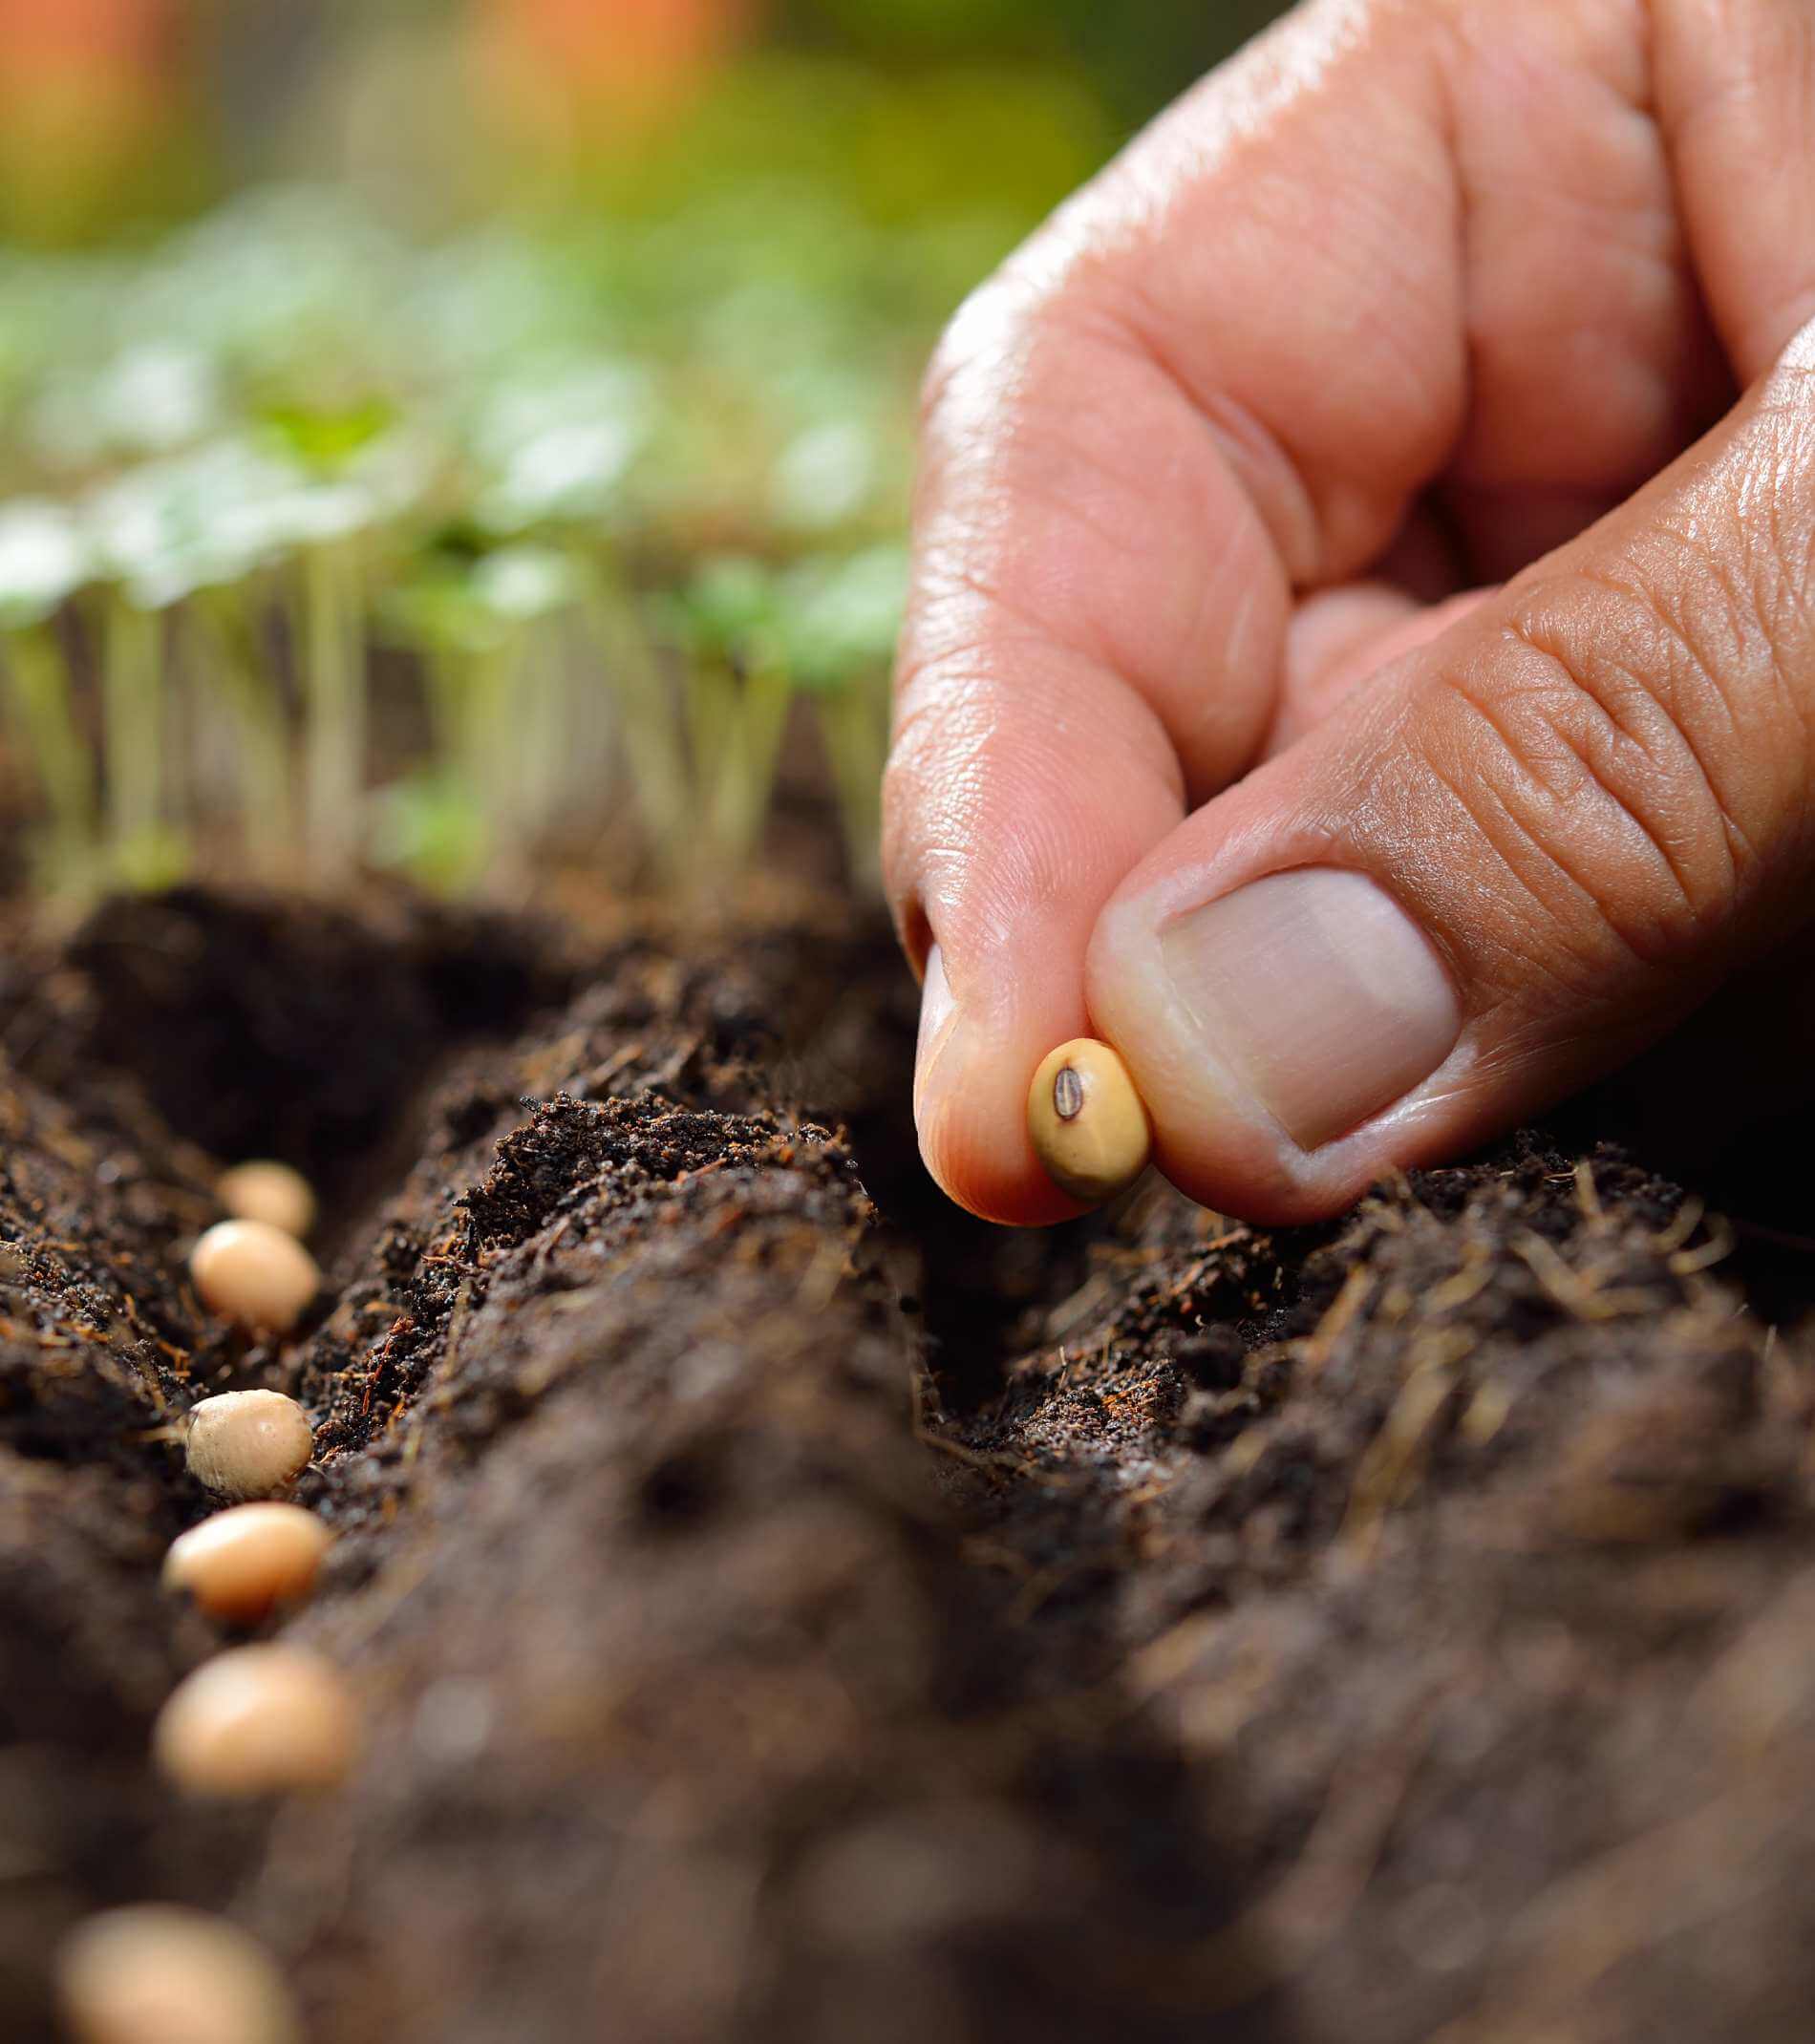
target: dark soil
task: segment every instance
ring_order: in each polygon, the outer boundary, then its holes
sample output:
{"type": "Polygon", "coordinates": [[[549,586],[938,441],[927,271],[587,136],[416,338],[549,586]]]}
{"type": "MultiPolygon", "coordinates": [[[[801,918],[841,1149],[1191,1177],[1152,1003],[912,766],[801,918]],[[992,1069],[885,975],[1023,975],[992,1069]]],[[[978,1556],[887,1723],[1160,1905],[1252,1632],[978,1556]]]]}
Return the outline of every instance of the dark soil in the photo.
{"type": "Polygon", "coordinates": [[[1488,1159],[1381,1188],[1341,1225],[1291,1235],[1240,1228],[1143,1186],[1112,1216],[1038,1237],[984,1230],[948,1209],[920,1176],[904,1118],[912,994],[884,935],[832,904],[780,907],[728,935],[633,926],[588,938],[394,903],[359,916],[191,893],[107,909],[54,956],[15,945],[0,1005],[0,2038],[50,2036],[48,1953],[71,1922],[108,1903],[172,1897],[231,1911],[284,1958],[322,2044],[931,2044],[932,2039],[1378,2044],[1807,2038],[1815,1997],[1815,1373],[1794,1321],[1815,1280],[1793,1173],[1771,1205],[1768,1268],[1682,1190],[1591,1140],[1527,1134],[1488,1159]],[[146,1768],[147,1726],[171,1684],[224,1636],[158,1591],[162,1547],[204,1510],[165,1422],[206,1391],[260,1382],[294,1389],[317,1418],[318,1455],[300,1494],[341,1530],[322,1594],[285,1626],[350,1671],[370,1735],[355,1778],[323,1799],[221,1811],[180,1801],[146,1768]],[[217,1158],[290,1156],[325,1189],[328,1281],[314,1317],[286,1350],[248,1346],[205,1322],[182,1274],[217,1158]]]}

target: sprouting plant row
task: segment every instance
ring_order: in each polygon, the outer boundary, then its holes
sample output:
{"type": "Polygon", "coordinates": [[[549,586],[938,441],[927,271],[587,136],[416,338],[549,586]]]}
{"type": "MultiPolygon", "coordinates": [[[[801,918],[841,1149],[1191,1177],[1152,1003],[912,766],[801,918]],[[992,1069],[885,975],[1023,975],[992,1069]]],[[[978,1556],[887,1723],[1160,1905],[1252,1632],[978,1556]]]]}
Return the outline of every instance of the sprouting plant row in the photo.
{"type": "Polygon", "coordinates": [[[169,879],[203,852],[261,870],[329,879],[371,860],[455,887],[523,872],[551,842],[607,818],[634,855],[664,875],[717,872],[744,858],[761,827],[795,704],[809,699],[861,865],[871,861],[883,684],[904,581],[897,548],[911,436],[912,367],[926,340],[925,248],[857,227],[817,197],[717,221],[527,235],[489,227],[438,249],[407,248],[334,203],[294,193],[255,195],[145,255],[45,260],[0,256],[0,635],[6,760],[38,878],[57,892],[169,879]]]}
{"type": "MultiPolygon", "coordinates": [[[[444,891],[523,883],[541,860],[592,844],[660,884],[716,882],[747,864],[768,819],[788,730],[816,733],[860,884],[873,879],[877,789],[886,734],[886,675],[903,592],[903,556],[888,544],[774,565],[750,557],[714,556],[675,586],[655,590],[631,581],[608,543],[577,534],[479,549],[464,542],[401,551],[390,534],[326,533],[277,563],[154,608],[115,584],[65,588],[47,576],[32,613],[16,604],[0,637],[12,808],[26,814],[33,881],[45,894],[77,897],[110,885],[163,885],[196,866],[331,884],[360,866],[391,867],[444,891]]],[[[47,505],[0,510],[0,556],[28,543],[50,556],[58,526],[47,505]]]]}

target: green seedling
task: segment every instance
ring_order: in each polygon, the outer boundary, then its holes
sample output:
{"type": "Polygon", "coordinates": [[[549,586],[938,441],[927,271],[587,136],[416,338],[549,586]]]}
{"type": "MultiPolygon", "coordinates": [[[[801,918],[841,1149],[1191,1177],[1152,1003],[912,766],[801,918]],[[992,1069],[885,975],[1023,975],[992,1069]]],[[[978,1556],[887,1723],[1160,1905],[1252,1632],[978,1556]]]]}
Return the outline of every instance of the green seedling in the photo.
{"type": "Polygon", "coordinates": [[[233,720],[240,774],[240,813],[250,865],[268,877],[283,872],[292,858],[295,837],[292,734],[279,679],[259,644],[259,584],[251,579],[235,586],[199,589],[183,608],[182,621],[194,650],[204,704],[218,701],[233,720]]]}
{"type": "Polygon", "coordinates": [[[11,721],[32,761],[49,820],[36,862],[41,879],[56,891],[84,885],[94,861],[96,811],[91,755],[75,715],[71,674],[53,621],[56,611],[84,583],[92,568],[79,528],[70,514],[52,503],[21,500],[0,510],[0,633],[4,633],[7,692],[11,721]]]}
{"type": "Polygon", "coordinates": [[[170,730],[172,654],[180,615],[195,660],[201,717],[223,702],[241,740],[240,796],[245,837],[273,864],[289,819],[288,733],[274,681],[255,658],[249,612],[262,565],[282,552],[283,533],[271,514],[293,485],[289,476],[245,440],[235,438],[143,466],[92,497],[84,510],[94,554],[107,579],[96,601],[111,877],[134,884],[154,884],[176,876],[185,860],[182,836],[166,822],[164,811],[178,801],[193,821],[200,798],[177,787],[179,760],[170,730]]]}
{"type": "Polygon", "coordinates": [[[33,861],[38,880],[52,893],[85,892],[96,868],[96,809],[92,753],[75,715],[75,697],[65,655],[53,625],[40,624],[11,628],[5,632],[5,664],[12,720],[28,753],[49,814],[48,826],[33,861]]]}
{"type": "Polygon", "coordinates": [[[781,641],[773,573],[750,559],[727,558],[706,563],[669,607],[685,655],[681,692],[697,798],[698,822],[708,859],[718,870],[736,871],[748,861],[768,812],[792,690],[781,641]]]}
{"type": "MultiPolygon", "coordinates": [[[[503,649],[494,680],[497,725],[494,749],[504,764],[505,804],[502,820],[506,839],[519,860],[554,825],[573,790],[573,767],[586,768],[587,706],[574,691],[563,627],[573,616],[583,582],[574,559],[551,547],[520,543],[481,557],[471,571],[474,592],[486,613],[503,628],[503,649]]],[[[580,795],[596,801],[600,788],[582,782],[580,795]]]]}
{"type": "Polygon", "coordinates": [[[658,876],[676,880],[685,868],[696,817],[685,738],[676,710],[674,686],[662,662],[636,596],[609,550],[601,545],[581,558],[578,568],[583,647],[612,704],[645,848],[658,876]]]}
{"type": "Polygon", "coordinates": [[[495,720],[487,700],[495,689],[503,633],[474,594],[468,567],[456,558],[435,553],[424,560],[405,582],[380,595],[378,626],[388,638],[413,651],[419,661],[429,706],[434,756],[387,791],[380,818],[377,855],[438,889],[455,892],[478,880],[493,851],[493,835],[486,812],[487,735],[495,720]]]}
{"type": "Polygon", "coordinates": [[[256,415],[262,427],[302,473],[312,477],[331,478],[344,474],[353,460],[397,423],[396,408],[387,400],[374,395],[336,407],[312,407],[296,403],[269,402],[256,415]]]}
{"type": "Polygon", "coordinates": [[[521,879],[534,846],[549,826],[565,788],[562,756],[568,734],[564,668],[550,628],[577,601],[580,577],[567,558],[552,548],[519,544],[475,555],[450,546],[425,557],[410,579],[387,594],[382,614],[394,636],[416,652],[426,680],[437,742],[437,761],[391,791],[383,843],[387,857],[442,887],[468,884],[485,872],[521,879]]]}
{"type": "Polygon", "coordinates": [[[179,878],[187,861],[183,837],[164,821],[162,797],[166,757],[164,620],[160,612],[141,608],[117,588],[104,591],[100,628],[100,664],[106,855],[111,875],[130,886],[151,888],[179,878]]]}
{"type": "Polygon", "coordinates": [[[364,850],[364,807],[369,718],[366,671],[366,571],[361,536],[409,508],[426,479],[427,464],[406,435],[396,433],[395,410],[381,399],[367,398],[333,408],[267,404],[258,421],[282,465],[280,480],[262,509],[270,543],[297,558],[290,614],[294,656],[304,705],[305,845],[310,869],[324,876],[345,875],[355,867],[364,850]]]}
{"type": "Polygon", "coordinates": [[[785,180],[695,193],[637,221],[572,218],[527,233],[497,224],[413,249],[319,192],[252,194],[152,251],[50,259],[0,253],[0,392],[12,431],[0,436],[0,478],[31,496],[0,513],[0,622],[8,714],[40,810],[38,870],[57,889],[169,876],[195,843],[264,871],[342,882],[370,845],[445,884],[520,884],[537,852],[590,818],[634,819],[640,871],[710,883],[748,862],[769,818],[785,734],[808,704],[837,784],[855,873],[874,878],[875,784],[885,741],[884,677],[899,596],[899,557],[865,544],[899,522],[916,362],[930,325],[997,230],[914,211],[912,227],[881,228],[827,185],[785,180]],[[397,763],[374,813],[369,732],[419,729],[418,684],[432,712],[424,755],[397,763]],[[411,648],[411,661],[371,661],[374,624],[411,648]]]}
{"type": "Polygon", "coordinates": [[[211,552],[205,500],[208,473],[188,458],[146,465],[93,496],[83,508],[94,554],[104,577],[87,606],[98,676],[104,855],[108,878],[135,885],[154,885],[176,875],[183,863],[183,841],[165,822],[163,798],[168,755],[164,611],[201,580],[233,576],[244,564],[238,553],[217,563],[211,552]]]}
{"type": "Polygon", "coordinates": [[[480,529],[503,539],[560,524],[596,525],[612,518],[620,508],[625,479],[649,437],[653,401],[651,379],[641,368],[611,358],[527,362],[482,393],[466,438],[475,473],[474,517],[480,529]]]}
{"type": "Polygon", "coordinates": [[[96,554],[109,574],[98,628],[111,862],[115,878],[145,885],[171,877],[182,862],[182,843],[160,819],[172,797],[178,763],[168,726],[174,618],[181,608],[205,717],[221,702],[241,741],[240,796],[245,837],[269,865],[279,862],[278,834],[289,828],[288,766],[276,756],[289,742],[275,680],[251,659],[250,594],[263,565],[282,553],[286,537],[280,510],[295,488],[294,476],[246,439],[236,437],[141,467],[92,498],[86,509],[96,554]]]}
{"type": "Polygon", "coordinates": [[[351,539],[327,539],[306,549],[300,561],[292,608],[293,635],[305,708],[305,846],[311,869],[327,877],[346,873],[356,864],[361,847],[367,724],[364,666],[365,653],[359,564],[351,539]]]}
{"type": "Polygon", "coordinates": [[[880,545],[843,560],[822,560],[800,564],[782,580],[779,614],[786,657],[800,689],[810,698],[838,795],[847,859],[854,880],[869,888],[880,885],[880,792],[888,734],[887,676],[907,598],[908,564],[903,548],[880,545]]]}
{"type": "Polygon", "coordinates": [[[375,865],[406,875],[412,882],[437,894],[457,895],[473,889],[485,866],[487,843],[480,816],[468,788],[441,765],[420,765],[407,770],[378,792],[370,839],[371,856],[375,865]]]}

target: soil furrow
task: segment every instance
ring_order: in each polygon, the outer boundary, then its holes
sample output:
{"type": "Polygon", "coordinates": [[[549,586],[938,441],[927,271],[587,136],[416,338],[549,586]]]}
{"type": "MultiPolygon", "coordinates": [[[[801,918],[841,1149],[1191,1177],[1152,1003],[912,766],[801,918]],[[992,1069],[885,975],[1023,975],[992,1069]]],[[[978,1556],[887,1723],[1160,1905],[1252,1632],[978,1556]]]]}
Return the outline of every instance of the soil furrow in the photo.
{"type": "Polygon", "coordinates": [[[1814,1587],[1808,1350],[1745,1313],[1698,1206],[1619,1154],[1527,1136],[1486,1160],[1379,1189],[1342,1226],[1287,1235],[1236,1227],[1144,1186],[1110,1216],[1037,1238],[984,1229],[950,1212],[919,1178],[900,1112],[912,1036],[908,990],[881,935],[799,909],[737,939],[630,926],[592,943],[390,905],[366,920],[189,894],[117,909],[0,989],[0,1029],[20,1068],[0,1090],[0,1626],[9,1673],[0,1760],[0,2033],[46,2034],[45,1952],[62,1927],[101,1903],[171,1895],[234,1910],[288,1963],[323,2039],[1340,2039],[1798,2036],[1811,1975],[1804,1872],[1815,1851],[1815,1687],[1802,1646],[1814,1587]],[[203,1511],[166,1420],[205,1390],[257,1382],[296,1390],[317,1421],[317,1458],[300,1492],[340,1533],[318,1600],[284,1627],[345,1666],[366,1711],[366,1754],[343,1793],[270,1811],[185,1806],[148,1775],[145,1733],[168,1687],[224,1636],[156,1591],[162,1544],[203,1511]],[[206,1147],[221,1159],[275,1146],[329,1189],[328,1287],[302,1343],[279,1353],[206,1326],[182,1276],[183,1248],[213,1214],[206,1147]]]}

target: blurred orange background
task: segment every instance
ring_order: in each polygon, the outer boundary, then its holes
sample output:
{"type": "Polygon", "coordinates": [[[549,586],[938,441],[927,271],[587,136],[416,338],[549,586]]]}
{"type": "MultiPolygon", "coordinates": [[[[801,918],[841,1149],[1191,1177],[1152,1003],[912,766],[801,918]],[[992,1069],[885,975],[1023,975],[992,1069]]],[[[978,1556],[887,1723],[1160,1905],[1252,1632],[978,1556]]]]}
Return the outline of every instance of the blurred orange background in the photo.
{"type": "MultiPolygon", "coordinates": [[[[1024,108],[1036,90],[1053,98],[1052,127],[1090,161],[1272,11],[1269,0],[1142,0],[1110,11],[1086,0],[0,0],[0,86],[9,113],[0,134],[0,238],[37,244],[96,242],[181,217],[249,181],[303,175],[371,186],[379,201],[437,222],[488,209],[502,197],[564,198],[594,181],[612,197],[659,202],[665,177],[687,181],[686,157],[714,159],[726,130],[740,130],[743,165],[760,161],[763,129],[779,160],[791,161],[827,80],[835,96],[854,80],[894,82],[926,99],[929,78],[968,81],[967,115],[946,135],[935,109],[924,155],[981,190],[995,177],[1019,195],[1075,166],[1047,144],[1026,164],[1024,108]],[[972,116],[995,100],[1011,103],[1006,130],[993,131],[972,116]],[[777,81],[793,71],[792,97],[777,81]]],[[[888,147],[912,153],[913,112],[889,125],[888,147]]]]}

